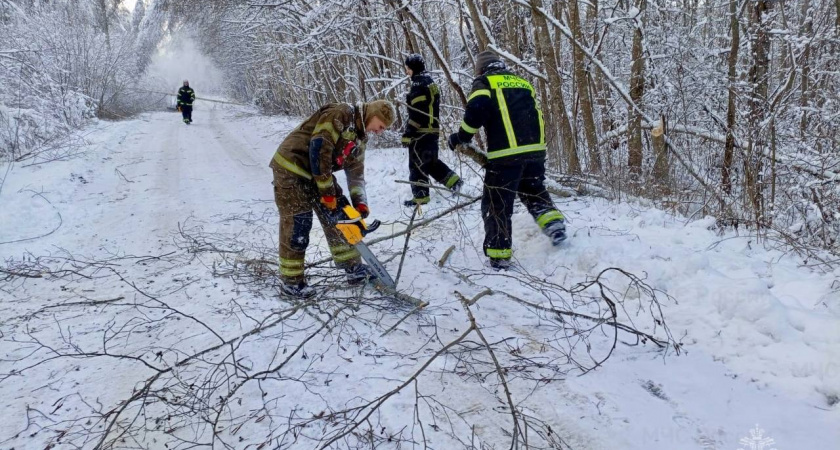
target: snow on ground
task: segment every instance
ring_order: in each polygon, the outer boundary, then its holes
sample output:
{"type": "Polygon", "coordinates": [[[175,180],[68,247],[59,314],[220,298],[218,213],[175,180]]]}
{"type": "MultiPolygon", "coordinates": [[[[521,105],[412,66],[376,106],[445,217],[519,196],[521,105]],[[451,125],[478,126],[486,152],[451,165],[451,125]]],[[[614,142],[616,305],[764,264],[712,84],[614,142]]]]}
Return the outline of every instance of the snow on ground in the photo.
{"type": "MultiPolygon", "coordinates": [[[[496,273],[484,267],[480,213],[476,202],[412,232],[398,289],[431,304],[384,335],[412,309],[367,289],[342,289],[335,271],[322,264],[308,272],[325,293],[306,305],[277,298],[275,272],[277,222],[267,162],[295,120],[258,116],[236,108],[208,105],[195,111],[195,125],[185,126],[174,113],[150,113],[137,120],[98,124],[85,156],[69,161],[11,169],[0,194],[0,398],[0,449],[96,447],[102,439],[115,447],[184,448],[199,442],[222,448],[316,448],[334,439],[333,448],[422,448],[509,448],[514,424],[492,357],[504,367],[505,381],[530,445],[549,448],[674,450],[758,448],[743,440],[758,423],[776,449],[831,448],[840,442],[840,269],[822,273],[793,255],[766,249],[752,238],[716,234],[707,219],[690,222],[653,208],[586,197],[555,199],[569,219],[570,241],[553,249],[520,205],[514,218],[515,271],[496,273]],[[611,311],[601,292],[617,305],[618,321],[656,339],[682,345],[663,349],[630,333],[557,311],[608,319],[611,311]],[[473,331],[458,294],[470,299],[486,289],[492,290],[469,308],[482,335],[473,331]],[[438,261],[453,244],[455,249],[441,268],[438,261]]],[[[366,177],[373,216],[385,224],[371,239],[404,229],[410,216],[401,206],[409,187],[393,182],[408,178],[404,149],[370,149],[366,177]]],[[[371,246],[395,276],[405,240],[400,236],[371,246]]],[[[417,222],[469,200],[437,191],[417,222]]],[[[442,156],[468,178],[467,196],[480,193],[480,174],[447,152],[442,156]]],[[[328,254],[317,224],[309,254],[313,262],[328,254]]]]}

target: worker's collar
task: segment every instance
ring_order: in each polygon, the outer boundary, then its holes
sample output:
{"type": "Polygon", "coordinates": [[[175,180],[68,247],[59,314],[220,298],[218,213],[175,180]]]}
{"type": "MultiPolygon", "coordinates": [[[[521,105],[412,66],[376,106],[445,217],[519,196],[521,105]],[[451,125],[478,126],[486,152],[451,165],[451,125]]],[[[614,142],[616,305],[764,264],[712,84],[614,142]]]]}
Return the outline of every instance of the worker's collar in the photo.
{"type": "Polygon", "coordinates": [[[431,77],[431,75],[428,71],[424,70],[418,73],[414,73],[410,78],[414,81],[418,80],[422,78],[427,78],[431,77]]]}
{"type": "Polygon", "coordinates": [[[357,102],[354,107],[353,114],[353,119],[355,130],[356,135],[358,140],[362,140],[366,137],[366,133],[364,119],[365,112],[364,111],[365,104],[362,102],[357,102]]]}

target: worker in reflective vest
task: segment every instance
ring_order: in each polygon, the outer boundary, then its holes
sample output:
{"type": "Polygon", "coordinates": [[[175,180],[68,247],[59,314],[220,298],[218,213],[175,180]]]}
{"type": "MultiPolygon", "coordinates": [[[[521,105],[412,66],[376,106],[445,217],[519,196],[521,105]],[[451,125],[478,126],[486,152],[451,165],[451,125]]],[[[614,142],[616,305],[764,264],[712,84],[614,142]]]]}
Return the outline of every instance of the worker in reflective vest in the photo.
{"type": "Polygon", "coordinates": [[[355,284],[369,280],[374,276],[369,268],[361,262],[361,257],[355,247],[349,245],[332,223],[342,215],[351,202],[354,213],[366,218],[369,213],[365,189],[364,168],[365,146],[369,133],[379,134],[392,125],[396,115],[394,106],[386,100],[377,100],[353,105],[345,103],[331,103],[320,108],[290,133],[279,146],[270,163],[273,173],[274,197],[280,216],[279,239],[279,269],[283,292],[291,296],[306,297],[315,293],[312,287],[307,285],[304,275],[305,254],[313,221],[313,212],[320,219],[336,267],[346,270],[348,283],[355,284]],[[343,194],[333,173],[345,170],[350,196],[349,202],[343,194]]]}
{"type": "Polygon", "coordinates": [[[412,198],[403,203],[408,207],[413,207],[419,204],[427,204],[430,200],[430,192],[427,186],[430,182],[430,177],[455,192],[459,192],[463,184],[460,177],[439,159],[440,109],[441,96],[439,87],[426,69],[424,58],[418,54],[411,54],[405,60],[406,73],[411,77],[411,88],[406,97],[408,115],[401,143],[409,149],[409,181],[425,185],[412,184],[412,198]]]}
{"type": "Polygon", "coordinates": [[[183,86],[178,90],[177,100],[178,108],[181,112],[184,123],[188,125],[192,123],[192,114],[193,104],[195,100],[195,92],[189,85],[189,81],[184,79],[183,86]]]}
{"type": "Polygon", "coordinates": [[[453,150],[460,144],[469,143],[480,128],[484,127],[487,139],[487,158],[482,205],[482,214],[485,230],[484,251],[494,269],[500,270],[509,268],[512,255],[511,222],[514,199],[518,196],[544,233],[557,245],[566,239],[565,218],[555,207],[544,185],[546,152],[545,129],[542,113],[533,86],[526,80],[507,70],[505,63],[493,51],[484,51],[477,56],[476,75],[459,131],[449,136],[448,145],[453,150]]]}

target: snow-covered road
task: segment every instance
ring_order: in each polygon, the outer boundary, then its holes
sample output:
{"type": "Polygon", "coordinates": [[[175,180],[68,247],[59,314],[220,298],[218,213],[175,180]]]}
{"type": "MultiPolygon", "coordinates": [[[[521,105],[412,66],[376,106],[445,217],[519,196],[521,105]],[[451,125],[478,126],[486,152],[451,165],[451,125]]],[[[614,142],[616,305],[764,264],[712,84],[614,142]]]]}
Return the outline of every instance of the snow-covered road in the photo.
{"type": "MultiPolygon", "coordinates": [[[[493,290],[470,308],[504,370],[520,428],[536,448],[659,450],[789,450],[838,447],[840,433],[840,269],[820,272],[793,255],[766,249],[751,238],[713,232],[710,218],[690,222],[650,207],[586,197],[556,200],[569,218],[570,243],[553,250],[521,207],[514,218],[517,271],[501,275],[485,270],[479,248],[483,234],[477,204],[467,207],[413,232],[398,288],[432,303],[384,337],[379,336],[409,311],[371,292],[331,288],[311,306],[279,301],[272,266],[277,231],[268,160],[295,120],[259,116],[234,108],[200,105],[188,127],[173,113],[147,114],[136,120],[97,124],[82,158],[36,166],[13,166],[0,192],[0,368],[0,448],[92,448],[105,441],[117,447],[186,448],[198,442],[217,448],[315,448],[335,437],[334,448],[412,448],[509,448],[514,422],[490,354],[475,332],[441,354],[440,350],[471,329],[456,291],[469,299],[487,289],[493,290]],[[654,293],[673,339],[682,343],[682,352],[664,351],[623,331],[607,362],[582,376],[578,364],[589,367],[612,350],[613,328],[557,315],[558,310],[609,318],[598,288],[582,286],[610,267],[627,272],[607,271],[600,280],[618,306],[619,322],[666,340],[654,293]],[[745,440],[757,423],[775,444],[756,448],[745,440]],[[453,244],[456,249],[441,268],[437,261],[453,244]]],[[[393,181],[408,178],[403,149],[372,149],[366,158],[368,187],[373,215],[385,222],[380,235],[403,229],[409,218],[401,203],[409,188],[393,181]]],[[[401,237],[371,246],[395,275],[404,243],[401,237]]],[[[443,157],[467,178],[469,195],[480,192],[480,174],[447,152],[443,157]]],[[[419,221],[452,207],[459,200],[436,192],[419,221]]],[[[338,283],[328,266],[311,270],[315,282],[325,287],[338,283]]],[[[313,232],[312,261],[326,254],[319,229],[313,232]]]]}
{"type": "MultiPolygon", "coordinates": [[[[212,105],[196,110],[196,122],[188,127],[177,120],[180,115],[163,113],[143,116],[140,120],[100,124],[98,132],[87,137],[92,143],[85,164],[61,163],[33,168],[30,176],[10,177],[4,190],[4,200],[12,203],[14,196],[31,197],[32,192],[17,193],[21,189],[56,188],[45,195],[58,209],[66,223],[59,231],[59,236],[69,233],[77,237],[71,240],[53,239],[39,243],[47,245],[57,242],[83,244],[85,249],[108,242],[123,248],[135,245],[143,249],[147,240],[167,237],[179,222],[190,216],[205,218],[226,211],[231,201],[255,198],[268,199],[270,179],[266,180],[266,149],[255,143],[271,135],[276,139],[287,131],[282,122],[275,130],[263,130],[268,136],[248,136],[252,131],[229,126],[230,115],[212,105]]],[[[32,231],[23,226],[49,231],[55,219],[47,214],[27,223],[16,221],[0,228],[0,242],[30,236],[32,231]]],[[[260,121],[259,117],[253,118],[241,117],[241,121],[260,121]]]]}

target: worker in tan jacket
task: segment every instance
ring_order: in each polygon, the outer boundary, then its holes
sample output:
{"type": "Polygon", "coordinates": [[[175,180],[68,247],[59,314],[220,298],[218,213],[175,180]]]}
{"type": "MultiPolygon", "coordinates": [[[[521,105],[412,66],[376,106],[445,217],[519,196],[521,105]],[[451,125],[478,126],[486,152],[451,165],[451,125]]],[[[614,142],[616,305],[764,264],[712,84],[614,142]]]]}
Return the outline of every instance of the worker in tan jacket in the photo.
{"type": "Polygon", "coordinates": [[[380,133],[393,124],[396,115],[393,105],[384,99],[359,104],[334,103],[323,106],[292,131],[279,146],[270,164],[273,172],[275,201],[280,212],[279,267],[283,293],[299,297],[308,297],[316,292],[307,284],[304,275],[305,254],[313,221],[313,211],[317,216],[324,230],[336,267],[346,270],[349,284],[358,284],[374,278],[372,272],[361,261],[360,255],[353,246],[349,245],[334,225],[337,220],[341,220],[348,202],[334,176],[335,171],[345,170],[352,207],[365,219],[369,214],[365,190],[364,169],[365,146],[369,133],[380,133]]]}

